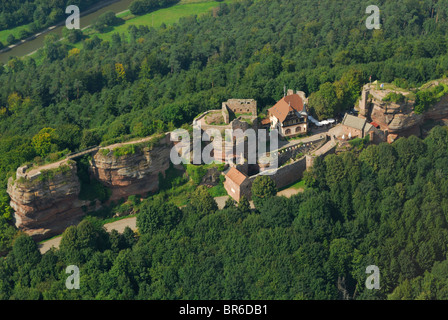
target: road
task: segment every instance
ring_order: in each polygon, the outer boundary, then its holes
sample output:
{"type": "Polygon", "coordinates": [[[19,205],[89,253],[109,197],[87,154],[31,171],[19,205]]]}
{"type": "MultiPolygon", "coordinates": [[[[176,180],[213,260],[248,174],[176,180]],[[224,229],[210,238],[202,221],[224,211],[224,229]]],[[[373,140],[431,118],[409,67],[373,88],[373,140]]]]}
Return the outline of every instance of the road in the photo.
{"type": "MultiPolygon", "coordinates": [[[[136,216],[131,217],[127,218],[110,223],[103,225],[108,233],[115,229],[120,233],[123,233],[125,228],[128,227],[135,231],[137,229],[136,222],[136,216]]],[[[37,246],[42,254],[49,250],[53,247],[58,248],[60,244],[62,236],[58,236],[42,243],[37,246]]],[[[224,196],[222,197],[216,197],[215,200],[218,204],[218,208],[221,209],[224,207],[225,203],[229,196],[224,196]]]]}
{"type": "MultiPolygon", "coordinates": [[[[28,38],[8,47],[5,52],[0,51],[0,64],[8,62],[9,57],[16,56],[20,57],[33,54],[35,52],[40,48],[42,48],[44,43],[44,35],[53,34],[57,35],[60,39],[62,36],[62,30],[65,25],[65,18],[64,20],[44,30],[29,37],[28,38]]],[[[81,14],[81,24],[85,30],[84,26],[89,25],[104,12],[111,11],[119,13],[127,10],[132,1],[133,0],[107,0],[96,4],[90,8],[82,11],[81,14]]]]}
{"type": "MultiPolygon", "coordinates": [[[[107,224],[103,225],[108,233],[115,229],[116,230],[120,233],[123,233],[125,228],[128,227],[135,231],[136,229],[136,218],[135,216],[127,218],[107,224]]],[[[43,254],[49,250],[53,247],[58,248],[60,244],[62,237],[63,236],[58,236],[38,245],[39,250],[43,254]]]]}
{"type": "MultiPolygon", "coordinates": [[[[126,227],[130,227],[134,232],[137,228],[136,223],[136,216],[131,217],[127,218],[110,223],[103,225],[107,232],[111,232],[112,230],[116,230],[120,233],[123,233],[126,227]]],[[[42,243],[38,245],[39,249],[42,255],[53,247],[58,248],[60,244],[62,236],[58,236],[42,243]]],[[[282,191],[277,194],[279,196],[284,196],[289,197],[303,191],[303,190],[294,189],[286,189],[282,191]]],[[[215,197],[215,201],[216,201],[219,209],[224,208],[226,200],[230,197],[228,196],[223,196],[221,197],[215,197]]],[[[256,208],[251,200],[250,204],[252,209],[256,208]]]]}

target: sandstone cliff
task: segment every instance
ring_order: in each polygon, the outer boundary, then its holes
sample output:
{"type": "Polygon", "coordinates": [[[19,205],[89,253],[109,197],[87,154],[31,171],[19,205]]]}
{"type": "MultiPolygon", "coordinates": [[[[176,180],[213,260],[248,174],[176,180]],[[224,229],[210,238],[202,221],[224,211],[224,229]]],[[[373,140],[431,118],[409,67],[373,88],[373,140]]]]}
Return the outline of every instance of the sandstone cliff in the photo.
{"type": "Polygon", "coordinates": [[[27,167],[22,167],[17,170],[16,179],[10,178],[8,182],[8,193],[11,199],[11,206],[15,211],[14,216],[16,226],[29,234],[37,240],[47,238],[60,233],[70,225],[75,224],[79,222],[84,213],[82,207],[88,203],[78,200],[78,196],[80,189],[80,185],[77,173],[76,163],[73,161],[63,161],[58,167],[45,170],[32,174],[26,173],[27,167]]]}
{"type": "MultiPolygon", "coordinates": [[[[382,130],[387,130],[389,134],[395,135],[406,136],[413,134],[419,135],[421,125],[428,119],[437,120],[448,118],[448,96],[444,96],[441,100],[428,110],[422,114],[415,114],[414,107],[415,102],[410,98],[409,101],[400,103],[386,102],[382,100],[387,94],[396,90],[377,90],[369,85],[365,85],[362,93],[369,96],[364,97],[360,103],[360,114],[365,116],[379,125],[382,130]]],[[[401,93],[405,96],[410,96],[410,92],[402,91],[395,91],[401,93]]]]}
{"type": "MultiPolygon", "coordinates": [[[[32,236],[37,241],[62,233],[68,226],[79,223],[87,211],[93,209],[90,201],[83,201],[79,199],[81,188],[81,183],[77,173],[77,166],[75,161],[67,159],[37,168],[19,167],[15,176],[9,179],[7,191],[11,199],[10,205],[14,210],[15,223],[18,228],[32,236]]],[[[116,200],[137,194],[144,195],[149,192],[156,192],[159,187],[159,174],[163,175],[170,165],[170,153],[172,145],[168,135],[147,138],[136,142],[124,143],[93,150],[89,170],[92,177],[111,189],[112,193],[110,200],[116,200]]],[[[71,155],[72,160],[77,155],[71,155]]]]}
{"type": "Polygon", "coordinates": [[[111,200],[117,200],[132,195],[138,194],[142,196],[149,192],[154,192],[158,190],[159,186],[159,173],[164,174],[170,165],[170,158],[171,144],[169,140],[169,135],[166,136],[155,142],[150,145],[146,142],[135,144],[116,145],[107,147],[99,150],[93,157],[91,164],[91,172],[93,177],[112,190],[111,200]]]}
{"type": "Polygon", "coordinates": [[[439,120],[448,118],[448,95],[443,97],[442,97],[440,101],[437,103],[425,113],[425,119],[439,120]]]}

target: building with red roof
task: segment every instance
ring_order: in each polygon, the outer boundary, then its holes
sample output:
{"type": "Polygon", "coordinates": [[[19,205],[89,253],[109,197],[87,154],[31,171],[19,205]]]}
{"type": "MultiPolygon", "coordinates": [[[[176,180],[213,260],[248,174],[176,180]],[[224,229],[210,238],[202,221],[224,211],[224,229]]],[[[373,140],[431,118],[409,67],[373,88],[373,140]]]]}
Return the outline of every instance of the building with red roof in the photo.
{"type": "Polygon", "coordinates": [[[306,110],[307,100],[304,93],[302,92],[293,93],[293,90],[288,90],[288,94],[279,101],[271,108],[268,111],[269,118],[271,126],[271,130],[277,129],[282,136],[287,137],[292,137],[306,134],[308,130],[308,115],[306,110]]]}
{"type": "Polygon", "coordinates": [[[224,183],[224,186],[227,192],[232,198],[238,202],[240,201],[241,196],[245,196],[249,199],[251,192],[251,184],[249,180],[247,175],[236,169],[237,168],[232,167],[228,172],[225,177],[226,179],[224,183]]]}

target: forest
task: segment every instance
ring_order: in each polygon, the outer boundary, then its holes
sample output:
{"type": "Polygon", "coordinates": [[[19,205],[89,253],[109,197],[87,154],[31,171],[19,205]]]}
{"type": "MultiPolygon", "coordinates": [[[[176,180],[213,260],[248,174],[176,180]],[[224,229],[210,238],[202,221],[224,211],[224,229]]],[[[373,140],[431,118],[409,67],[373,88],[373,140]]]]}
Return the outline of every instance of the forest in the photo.
{"type": "Polygon", "coordinates": [[[448,129],[436,126],[425,140],[415,137],[401,138],[393,144],[370,145],[359,153],[347,152],[317,160],[315,167],[305,175],[306,191],[290,198],[277,197],[275,185],[268,176],[258,177],[252,186],[255,209],[251,210],[246,198],[237,205],[231,199],[221,211],[204,186],[195,189],[187,206],[180,208],[156,195],[136,204],[138,233],[127,228],[123,234],[116,232],[107,233],[95,219],[88,219],[65,230],[59,248],[40,254],[34,241],[23,233],[15,239],[12,249],[5,258],[0,260],[0,299],[241,299],[262,300],[283,299],[448,299],[448,262],[447,258],[448,232],[448,129]],[[73,264],[80,268],[80,290],[67,290],[65,267],[73,264]],[[370,290],[365,287],[368,265],[377,265],[380,271],[380,290],[370,290]]]}
{"type": "MultiPolygon", "coordinates": [[[[337,115],[353,108],[363,84],[372,79],[384,82],[405,83],[412,89],[428,81],[447,76],[448,1],[382,0],[377,4],[381,9],[381,30],[367,30],[365,25],[367,1],[243,0],[221,5],[208,14],[183,18],[176,24],[155,29],[147,26],[131,27],[126,34],[114,34],[110,42],[83,36],[79,43],[59,42],[48,36],[43,48],[32,57],[10,59],[0,70],[0,249],[6,256],[0,268],[3,299],[31,296],[38,298],[139,298],[279,298],[308,299],[352,297],[357,298],[442,298],[445,291],[443,279],[446,247],[445,164],[446,130],[439,128],[423,141],[416,138],[404,139],[392,145],[369,146],[358,156],[352,154],[330,157],[321,164],[321,170],[307,177],[311,190],[290,200],[270,196],[267,207],[259,206],[255,212],[241,211],[231,207],[221,211],[199,204],[178,211],[172,208],[165,208],[173,217],[163,217],[157,226],[141,232],[138,240],[129,232],[122,236],[106,234],[92,222],[72,228],[64,238],[77,243],[40,257],[30,241],[12,226],[6,183],[20,164],[53,161],[71,151],[165,131],[190,123],[199,112],[217,108],[229,98],[252,98],[257,100],[261,115],[283,96],[283,86],[305,91],[310,98],[310,112],[320,119],[337,115]],[[89,285],[77,293],[64,291],[62,266],[76,258],[83,266],[81,272],[89,285]],[[374,292],[363,289],[366,263],[377,264],[382,272],[382,290],[374,292]],[[23,263],[24,255],[31,256],[29,264],[23,263]]],[[[139,214],[158,215],[150,198],[139,214]]],[[[422,109],[433,98],[420,94],[422,109]]],[[[6,12],[15,12],[12,5],[6,12]]]]}

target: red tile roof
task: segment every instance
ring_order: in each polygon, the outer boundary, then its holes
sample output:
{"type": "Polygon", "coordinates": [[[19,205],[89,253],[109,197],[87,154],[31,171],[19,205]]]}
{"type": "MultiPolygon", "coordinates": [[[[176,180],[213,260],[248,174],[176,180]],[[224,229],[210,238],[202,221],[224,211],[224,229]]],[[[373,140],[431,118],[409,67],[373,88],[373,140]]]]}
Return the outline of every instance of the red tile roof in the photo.
{"type": "Polygon", "coordinates": [[[275,105],[271,108],[269,110],[270,114],[274,115],[275,117],[279,119],[280,122],[283,122],[286,118],[289,112],[293,110],[300,112],[304,111],[304,104],[302,98],[297,94],[293,94],[283,98],[275,105]]]}
{"type": "Polygon", "coordinates": [[[375,127],[375,128],[379,128],[380,127],[379,124],[378,124],[375,122],[371,122],[371,125],[375,127]]]}
{"type": "Polygon", "coordinates": [[[233,166],[226,175],[226,177],[234,182],[238,185],[240,185],[246,180],[247,176],[235,168],[233,166]]]}

